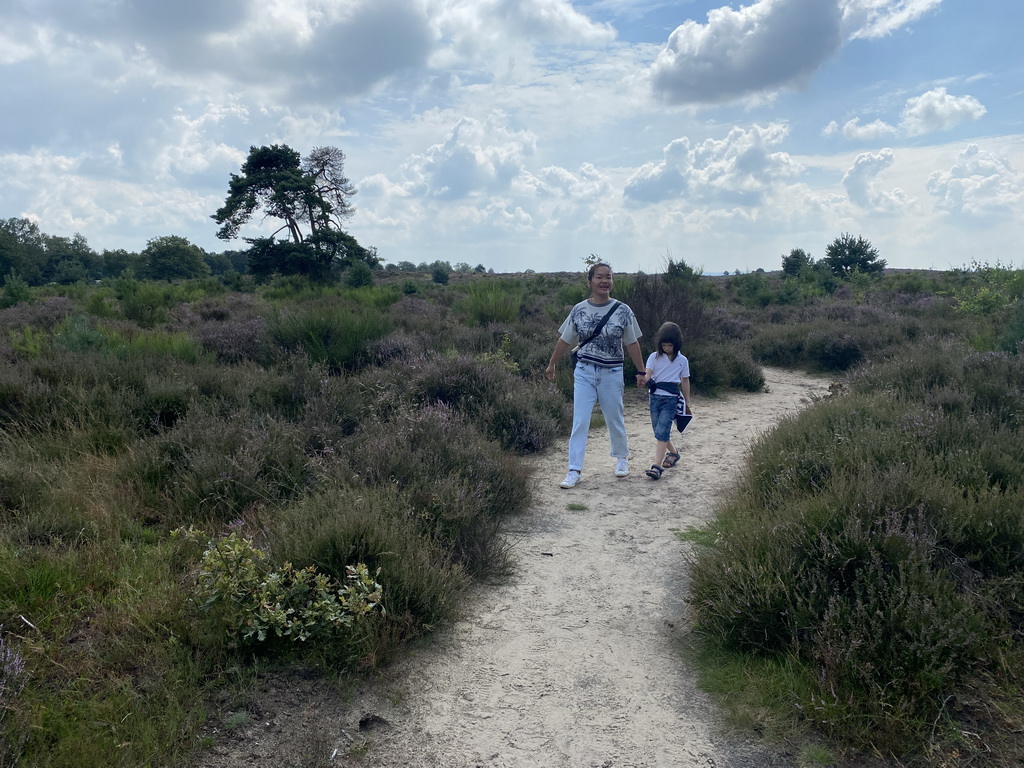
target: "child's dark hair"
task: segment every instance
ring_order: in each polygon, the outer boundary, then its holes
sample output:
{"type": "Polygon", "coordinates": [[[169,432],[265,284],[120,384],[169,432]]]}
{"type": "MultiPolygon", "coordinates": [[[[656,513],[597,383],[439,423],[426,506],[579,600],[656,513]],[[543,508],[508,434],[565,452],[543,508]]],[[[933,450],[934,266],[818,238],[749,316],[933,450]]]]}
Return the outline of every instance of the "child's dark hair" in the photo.
{"type": "Polygon", "coordinates": [[[680,327],[675,322],[664,322],[657,332],[656,342],[657,346],[656,353],[660,355],[664,354],[662,345],[666,343],[671,343],[673,347],[671,358],[674,360],[681,350],[683,339],[680,327]]]}

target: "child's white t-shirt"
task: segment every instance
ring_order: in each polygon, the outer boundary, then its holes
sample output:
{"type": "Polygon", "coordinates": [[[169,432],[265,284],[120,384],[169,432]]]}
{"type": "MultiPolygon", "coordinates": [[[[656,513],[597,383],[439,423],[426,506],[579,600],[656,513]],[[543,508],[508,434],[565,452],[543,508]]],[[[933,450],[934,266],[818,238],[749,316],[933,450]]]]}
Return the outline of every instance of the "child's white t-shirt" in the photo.
{"type": "MultiPolygon", "coordinates": [[[[657,382],[670,382],[678,384],[681,380],[690,376],[688,360],[683,354],[677,354],[674,361],[666,354],[651,353],[646,362],[646,368],[651,369],[653,373],[650,380],[657,382]]],[[[660,396],[677,397],[673,394],[656,388],[653,393],[660,396]]]]}

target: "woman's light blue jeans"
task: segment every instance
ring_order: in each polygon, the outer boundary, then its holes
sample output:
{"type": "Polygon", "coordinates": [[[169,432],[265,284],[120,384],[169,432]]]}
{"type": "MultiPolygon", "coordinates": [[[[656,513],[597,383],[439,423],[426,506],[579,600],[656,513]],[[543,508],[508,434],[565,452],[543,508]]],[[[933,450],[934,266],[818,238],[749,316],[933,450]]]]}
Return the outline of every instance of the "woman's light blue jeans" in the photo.
{"type": "Polygon", "coordinates": [[[617,458],[627,458],[629,451],[625,427],[623,397],[624,388],[623,367],[602,368],[586,363],[577,363],[574,372],[573,425],[569,442],[568,469],[582,471],[585,459],[590,422],[595,404],[599,404],[609,432],[611,447],[610,456],[617,458]]]}

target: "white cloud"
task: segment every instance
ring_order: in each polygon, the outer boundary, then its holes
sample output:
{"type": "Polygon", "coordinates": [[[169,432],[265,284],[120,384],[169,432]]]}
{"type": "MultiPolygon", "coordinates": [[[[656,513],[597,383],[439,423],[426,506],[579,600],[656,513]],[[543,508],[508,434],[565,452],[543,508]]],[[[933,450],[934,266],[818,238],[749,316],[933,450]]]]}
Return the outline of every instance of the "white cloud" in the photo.
{"type": "Polygon", "coordinates": [[[504,81],[530,80],[533,74],[533,52],[540,46],[563,46],[569,48],[603,47],[615,40],[615,29],[609,24],[596,23],[579,11],[567,0],[430,0],[430,15],[438,41],[429,63],[434,70],[473,71],[472,79],[478,80],[483,76],[504,81]]]}
{"type": "Polygon", "coordinates": [[[976,219],[1008,218],[1018,220],[1024,218],[1024,177],[1012,166],[1007,158],[981,149],[977,144],[971,144],[960,153],[954,166],[948,171],[936,171],[928,178],[927,190],[937,198],[936,207],[951,214],[976,219]]]}
{"type": "Polygon", "coordinates": [[[688,138],[677,139],[665,147],[662,161],[656,164],[648,163],[636,171],[625,183],[624,196],[634,204],[650,204],[672,199],[683,199],[694,203],[716,201],[741,206],[756,206],[763,202],[767,193],[782,180],[796,176],[802,168],[786,153],[770,151],[787,137],[789,129],[783,123],[773,123],[766,127],[754,126],[749,129],[733,128],[723,140],[708,139],[692,148],[688,138]]]}
{"type": "Polygon", "coordinates": [[[894,214],[902,212],[909,204],[907,197],[899,188],[889,192],[883,192],[878,189],[877,178],[882,172],[892,166],[895,158],[894,152],[887,148],[875,153],[863,153],[857,156],[852,167],[848,169],[842,181],[850,201],[864,209],[875,213],[894,214]]]}
{"type": "Polygon", "coordinates": [[[848,32],[850,38],[874,38],[886,36],[899,28],[917,20],[940,5],[943,0],[842,0],[840,4],[843,12],[843,26],[848,32]]]}
{"type": "Polygon", "coordinates": [[[948,94],[945,87],[939,87],[908,100],[901,116],[901,128],[908,136],[916,136],[952,128],[966,121],[979,119],[986,113],[986,109],[976,98],[969,96],[956,97],[948,94]]]}
{"type": "Polygon", "coordinates": [[[854,118],[843,125],[842,132],[844,138],[854,141],[871,141],[890,136],[896,133],[896,129],[892,126],[880,120],[876,120],[868,124],[861,125],[859,118],[854,118]]]}
{"type": "MultiPolygon", "coordinates": [[[[49,233],[89,232],[93,230],[116,231],[118,236],[106,238],[102,244],[92,243],[99,248],[141,250],[147,240],[157,236],[181,232],[198,220],[206,219],[223,201],[214,197],[198,195],[180,187],[166,187],[155,180],[145,184],[106,179],[84,173],[89,164],[116,165],[117,157],[105,151],[102,157],[68,157],[39,150],[28,155],[0,155],[0,177],[33,179],[31,194],[11,214],[40,222],[41,229],[49,233]]],[[[0,194],[0,206],[4,207],[5,199],[0,194]]]]}
{"type": "Polygon", "coordinates": [[[468,117],[460,119],[453,127],[443,142],[430,147],[425,153],[408,158],[402,169],[403,185],[409,194],[446,200],[459,200],[483,193],[493,194],[508,191],[513,180],[523,172],[524,160],[534,152],[535,138],[530,132],[512,130],[506,127],[503,115],[497,114],[482,122],[468,117]]]}
{"type": "Polygon", "coordinates": [[[674,30],[649,72],[654,93],[670,105],[722,103],[788,86],[799,85],[841,46],[841,16],[837,3],[832,0],[759,0],[738,10],[724,7],[708,12],[706,25],[690,20],[674,30]]]}
{"type": "Polygon", "coordinates": [[[951,96],[944,87],[937,87],[921,95],[907,100],[901,114],[898,126],[894,126],[879,119],[867,124],[861,124],[860,118],[854,118],[846,122],[841,129],[836,121],[832,121],[823,131],[823,135],[829,136],[840,133],[849,141],[875,141],[896,135],[913,137],[950,129],[970,120],[978,120],[986,114],[986,108],[972,96],[951,96]]]}

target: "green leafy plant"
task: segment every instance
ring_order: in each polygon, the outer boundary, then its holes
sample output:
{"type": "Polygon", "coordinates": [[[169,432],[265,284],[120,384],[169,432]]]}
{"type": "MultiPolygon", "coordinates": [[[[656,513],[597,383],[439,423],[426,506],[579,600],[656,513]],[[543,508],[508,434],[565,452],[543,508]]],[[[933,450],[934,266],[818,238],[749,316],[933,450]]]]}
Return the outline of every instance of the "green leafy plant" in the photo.
{"type": "MultiPolygon", "coordinates": [[[[297,568],[289,562],[274,570],[268,565],[266,553],[254,546],[252,541],[233,532],[225,537],[210,540],[201,558],[193,602],[201,611],[214,615],[234,644],[262,643],[272,636],[298,642],[326,637],[342,633],[360,619],[382,609],[383,589],[363,563],[346,567],[346,583],[340,583],[317,571],[315,567],[297,568]]],[[[192,530],[181,532],[188,537],[194,537],[202,533],[192,530]]]]}

